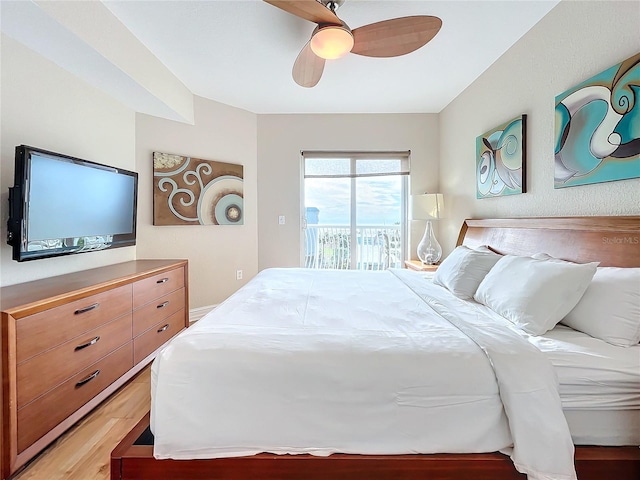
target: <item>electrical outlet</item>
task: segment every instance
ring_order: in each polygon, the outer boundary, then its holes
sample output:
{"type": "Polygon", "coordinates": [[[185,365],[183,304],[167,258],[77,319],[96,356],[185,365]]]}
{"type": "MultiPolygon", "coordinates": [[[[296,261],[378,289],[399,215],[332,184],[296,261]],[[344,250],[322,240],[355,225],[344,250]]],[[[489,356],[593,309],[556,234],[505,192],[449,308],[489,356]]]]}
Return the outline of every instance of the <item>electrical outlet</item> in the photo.
{"type": "Polygon", "coordinates": [[[243,278],[243,271],[241,270],[237,270],[236,273],[236,280],[242,280],[243,278]]]}
{"type": "Polygon", "coordinates": [[[280,215],[278,218],[278,224],[281,225],[285,225],[285,217],[284,215],[280,215]]]}

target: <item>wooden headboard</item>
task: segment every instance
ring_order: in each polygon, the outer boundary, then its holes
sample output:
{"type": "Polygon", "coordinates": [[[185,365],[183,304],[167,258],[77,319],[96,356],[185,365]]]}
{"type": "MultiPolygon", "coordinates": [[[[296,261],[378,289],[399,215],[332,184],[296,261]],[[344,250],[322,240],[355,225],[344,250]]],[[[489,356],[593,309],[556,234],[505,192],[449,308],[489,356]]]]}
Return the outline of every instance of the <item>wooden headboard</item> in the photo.
{"type": "Polygon", "coordinates": [[[472,247],[487,245],[500,254],[529,255],[542,252],[558,258],[579,263],[598,261],[601,266],[640,267],[640,216],[596,216],[592,217],[537,217],[502,219],[468,219],[464,221],[456,244],[472,247]]]}

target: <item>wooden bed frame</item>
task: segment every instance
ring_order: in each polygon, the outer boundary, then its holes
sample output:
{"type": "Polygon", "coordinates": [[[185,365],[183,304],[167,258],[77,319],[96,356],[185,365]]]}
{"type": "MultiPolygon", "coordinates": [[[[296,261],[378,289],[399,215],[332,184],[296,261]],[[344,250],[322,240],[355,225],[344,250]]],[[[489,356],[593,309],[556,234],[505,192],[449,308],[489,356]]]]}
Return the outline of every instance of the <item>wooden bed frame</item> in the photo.
{"type": "MultiPolygon", "coordinates": [[[[516,471],[509,457],[498,453],[418,455],[357,455],[335,454],[327,457],[263,454],[253,456],[203,460],[157,460],[153,458],[153,446],[133,445],[135,441],[149,425],[148,414],[122,441],[111,454],[111,480],[176,480],[180,479],[245,480],[253,479],[268,480],[428,480],[521,480],[527,477],[516,471]]],[[[543,252],[559,258],[580,263],[599,261],[601,266],[640,267],[640,216],[621,217],[570,217],[499,219],[482,220],[470,219],[463,223],[457,244],[470,246],[487,245],[499,253],[521,255],[543,252]]],[[[640,478],[640,448],[636,447],[576,447],[575,462],[579,480],[634,480],[640,478]]]]}

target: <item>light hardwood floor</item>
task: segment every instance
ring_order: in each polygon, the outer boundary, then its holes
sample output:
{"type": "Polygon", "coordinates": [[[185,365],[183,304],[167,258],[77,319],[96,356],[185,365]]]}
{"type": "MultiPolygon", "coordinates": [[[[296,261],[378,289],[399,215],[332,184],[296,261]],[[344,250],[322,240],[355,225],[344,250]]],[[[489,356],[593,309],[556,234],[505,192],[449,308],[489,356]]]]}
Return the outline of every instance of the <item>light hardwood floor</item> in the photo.
{"type": "Polygon", "coordinates": [[[140,420],[150,410],[150,366],[148,366],[53,443],[30,463],[27,467],[11,480],[108,480],[110,476],[110,453],[121,440],[140,420]]]}

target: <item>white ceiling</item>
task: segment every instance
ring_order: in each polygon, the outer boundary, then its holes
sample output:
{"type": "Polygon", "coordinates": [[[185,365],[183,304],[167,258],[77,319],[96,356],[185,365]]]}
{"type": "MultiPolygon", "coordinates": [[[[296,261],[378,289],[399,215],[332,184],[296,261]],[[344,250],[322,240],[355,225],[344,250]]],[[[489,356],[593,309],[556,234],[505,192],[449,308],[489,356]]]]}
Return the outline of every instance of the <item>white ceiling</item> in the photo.
{"type": "Polygon", "coordinates": [[[316,87],[309,89],[298,86],[291,77],[292,67],[298,53],[308,40],[315,25],[293,16],[259,0],[158,1],[104,0],[104,4],[193,94],[258,113],[438,113],[557,4],[559,0],[458,1],[348,0],[336,13],[352,28],[387,19],[411,15],[433,15],[441,18],[444,24],[437,36],[424,47],[410,54],[395,58],[371,58],[350,54],[339,60],[327,61],[323,77],[316,87]]]}

